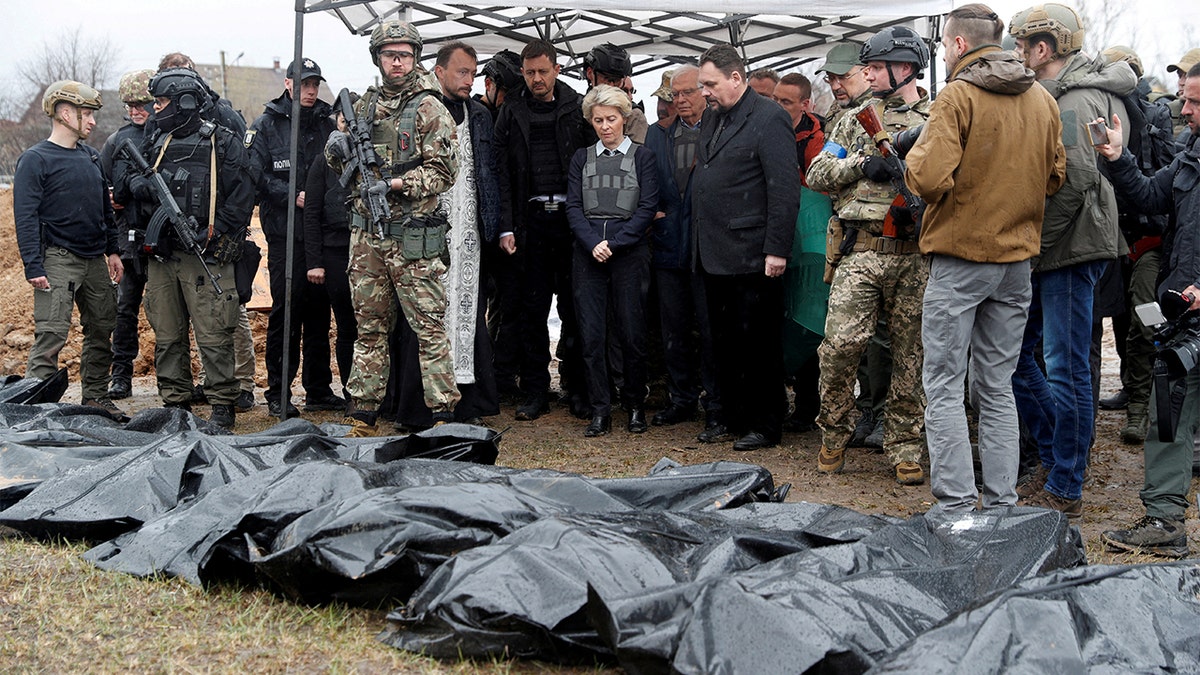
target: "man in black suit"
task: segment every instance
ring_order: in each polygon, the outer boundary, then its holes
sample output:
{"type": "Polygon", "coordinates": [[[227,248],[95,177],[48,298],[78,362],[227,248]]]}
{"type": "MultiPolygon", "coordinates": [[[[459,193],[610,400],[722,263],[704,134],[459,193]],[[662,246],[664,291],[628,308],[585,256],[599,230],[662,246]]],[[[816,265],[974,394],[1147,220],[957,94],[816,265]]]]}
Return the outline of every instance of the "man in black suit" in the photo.
{"type": "Polygon", "coordinates": [[[734,450],[753,450],[778,444],[786,411],[781,338],[783,307],[782,277],[792,246],[800,192],[799,172],[790,117],[780,106],[749,89],[744,62],[730,44],[714,46],[701,55],[699,82],[716,113],[703,115],[698,156],[693,182],[694,263],[704,276],[726,427],[738,437],[734,450]]]}

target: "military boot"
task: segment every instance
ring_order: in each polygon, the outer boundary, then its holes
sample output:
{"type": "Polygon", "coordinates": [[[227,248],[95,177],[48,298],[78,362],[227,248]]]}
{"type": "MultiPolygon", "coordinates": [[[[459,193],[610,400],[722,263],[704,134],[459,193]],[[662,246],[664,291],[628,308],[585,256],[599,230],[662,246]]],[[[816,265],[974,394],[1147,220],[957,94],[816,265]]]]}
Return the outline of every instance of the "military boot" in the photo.
{"type": "Polygon", "coordinates": [[[847,447],[864,447],[868,436],[872,433],[875,427],[875,417],[873,409],[866,407],[861,413],[847,447]]]}
{"type": "Polygon", "coordinates": [[[1147,516],[1138,521],[1128,529],[1102,532],[1101,541],[1113,549],[1137,553],[1143,553],[1170,558],[1186,558],[1189,552],[1185,527],[1183,520],[1170,520],[1147,516]]]}
{"type": "Polygon", "coordinates": [[[225,429],[230,430],[234,427],[236,414],[234,405],[213,404],[211,408],[210,422],[225,429]]]}
{"type": "Polygon", "coordinates": [[[349,438],[358,437],[374,437],[377,433],[377,428],[376,424],[378,416],[376,411],[356,410],[342,420],[342,424],[347,425],[350,427],[345,436],[349,438]]]}
{"type": "Polygon", "coordinates": [[[1127,410],[1127,422],[1120,432],[1120,436],[1123,443],[1129,445],[1141,445],[1145,443],[1148,426],[1148,417],[1145,404],[1140,404],[1129,403],[1127,410]]]}

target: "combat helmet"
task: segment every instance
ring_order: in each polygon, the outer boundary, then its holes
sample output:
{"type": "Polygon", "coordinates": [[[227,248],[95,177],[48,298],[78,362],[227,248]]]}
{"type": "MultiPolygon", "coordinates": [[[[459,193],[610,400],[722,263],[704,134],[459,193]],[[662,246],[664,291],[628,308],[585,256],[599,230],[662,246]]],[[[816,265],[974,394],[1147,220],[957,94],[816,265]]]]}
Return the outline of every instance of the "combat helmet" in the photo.
{"type": "Polygon", "coordinates": [[[1142,61],[1137,53],[1130,47],[1122,45],[1117,45],[1105,49],[1101,54],[1108,62],[1113,63],[1123,61],[1129,64],[1136,76],[1140,79],[1144,73],[1142,61]]]}
{"type": "Polygon", "coordinates": [[[508,90],[520,85],[523,79],[521,72],[521,60],[519,55],[509,50],[504,50],[495,54],[484,66],[482,70],[483,75],[492,79],[500,89],[508,90]]]}
{"type": "Polygon", "coordinates": [[[860,49],[859,60],[864,64],[870,61],[903,62],[915,64],[917,71],[922,71],[928,66],[930,55],[929,49],[920,35],[911,29],[903,26],[894,26],[885,29],[871,37],[860,49]]]}
{"type": "Polygon", "coordinates": [[[593,71],[619,77],[628,77],[633,75],[632,63],[628,53],[625,49],[611,43],[603,43],[592,48],[585,56],[583,61],[585,68],[591,68],[593,71]]]}
{"type": "Polygon", "coordinates": [[[126,104],[133,104],[138,103],[145,104],[153,101],[154,97],[150,94],[149,85],[155,74],[153,69],[144,69],[127,72],[120,78],[119,87],[119,93],[121,101],[126,104]]]}
{"type": "Polygon", "coordinates": [[[381,23],[374,28],[370,36],[369,47],[372,59],[375,65],[379,66],[379,52],[384,45],[396,43],[406,43],[412,46],[414,54],[414,62],[419,62],[423,43],[422,37],[416,28],[411,23],[399,21],[390,21],[381,23]]]}
{"type": "Polygon", "coordinates": [[[102,106],[101,92],[89,86],[76,81],[68,80],[60,80],[49,85],[44,94],[42,104],[45,114],[53,119],[55,106],[61,102],[69,103],[78,107],[99,110],[102,106]]]}
{"type": "Polygon", "coordinates": [[[177,105],[180,112],[186,113],[203,112],[212,104],[207,87],[196,72],[188,68],[168,68],[157,73],[150,82],[149,86],[150,94],[156,98],[167,98],[177,105]]]}
{"type": "Polygon", "coordinates": [[[1082,50],[1084,39],[1084,31],[1083,24],[1077,12],[1071,7],[1056,3],[1047,3],[1033,6],[1016,14],[1010,22],[1009,32],[1014,38],[1027,39],[1040,34],[1049,34],[1056,40],[1056,56],[1065,56],[1082,50]]]}
{"type": "Polygon", "coordinates": [[[875,98],[886,98],[892,95],[899,89],[922,75],[924,69],[928,66],[930,55],[929,49],[920,35],[911,29],[903,26],[894,26],[885,29],[871,37],[860,49],[860,61],[865,64],[870,61],[885,61],[890,85],[890,89],[883,91],[872,91],[875,98]],[[891,63],[909,63],[913,65],[912,71],[903,80],[897,81],[891,63]]]}

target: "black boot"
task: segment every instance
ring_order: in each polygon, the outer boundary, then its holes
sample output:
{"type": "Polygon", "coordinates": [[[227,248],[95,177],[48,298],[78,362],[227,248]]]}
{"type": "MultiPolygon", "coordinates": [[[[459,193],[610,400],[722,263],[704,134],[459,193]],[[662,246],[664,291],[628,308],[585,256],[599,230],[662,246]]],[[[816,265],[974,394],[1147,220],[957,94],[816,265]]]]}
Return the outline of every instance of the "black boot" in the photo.
{"type": "Polygon", "coordinates": [[[210,418],[210,422],[225,429],[230,430],[234,427],[236,414],[234,405],[213,404],[210,418]]]}
{"type": "Polygon", "coordinates": [[[584,437],[596,437],[607,434],[611,429],[611,415],[597,415],[592,417],[591,421],[584,431],[584,437]]]}
{"type": "Polygon", "coordinates": [[[631,433],[642,433],[646,431],[648,427],[643,407],[630,407],[629,420],[627,427],[627,431],[631,433]]]}

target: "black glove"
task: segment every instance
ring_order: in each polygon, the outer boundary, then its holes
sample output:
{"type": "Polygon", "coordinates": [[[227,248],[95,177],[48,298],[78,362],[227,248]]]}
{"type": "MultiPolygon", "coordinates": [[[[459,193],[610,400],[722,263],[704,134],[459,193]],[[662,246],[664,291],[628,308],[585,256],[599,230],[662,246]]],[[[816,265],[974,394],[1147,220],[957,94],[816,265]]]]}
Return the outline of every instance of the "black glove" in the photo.
{"type": "Polygon", "coordinates": [[[129,185],[132,196],[137,200],[142,201],[153,201],[152,183],[150,179],[143,175],[138,174],[130,179],[129,185]]]}
{"type": "Polygon", "coordinates": [[[898,232],[910,232],[914,229],[916,222],[915,216],[910,208],[904,205],[892,205],[889,210],[889,216],[898,232]]]}
{"type": "Polygon", "coordinates": [[[875,182],[886,183],[897,177],[891,165],[881,156],[873,155],[867,157],[861,166],[864,174],[868,179],[875,182]]]}
{"type": "Polygon", "coordinates": [[[325,155],[328,162],[335,161],[343,164],[349,161],[353,156],[350,148],[348,135],[340,131],[333,131],[328,138],[325,147],[325,155]]]}
{"type": "Polygon", "coordinates": [[[227,234],[215,234],[206,247],[208,253],[218,264],[223,265],[239,260],[243,252],[243,243],[244,237],[227,234]]]}

